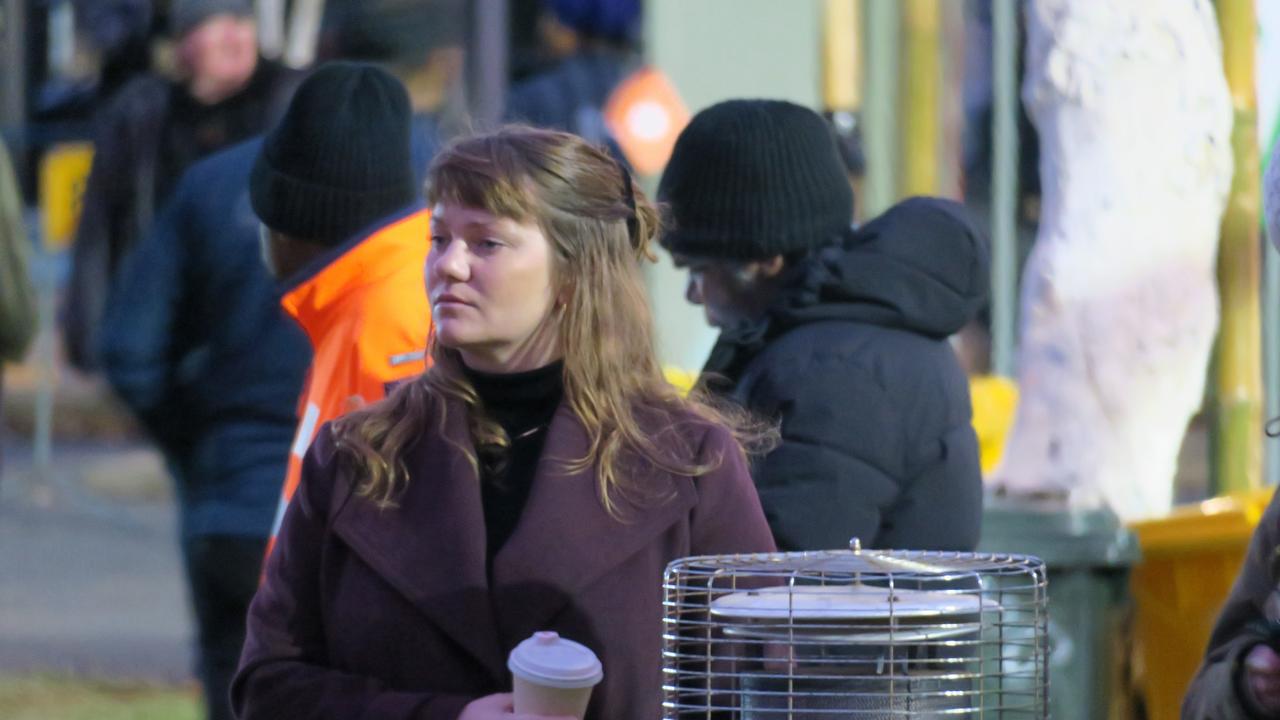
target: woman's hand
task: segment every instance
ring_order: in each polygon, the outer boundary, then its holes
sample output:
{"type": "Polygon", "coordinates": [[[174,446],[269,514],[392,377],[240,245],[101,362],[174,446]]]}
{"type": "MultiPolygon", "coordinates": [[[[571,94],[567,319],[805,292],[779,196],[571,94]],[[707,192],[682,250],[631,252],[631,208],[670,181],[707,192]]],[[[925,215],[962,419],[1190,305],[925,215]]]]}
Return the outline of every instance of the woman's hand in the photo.
{"type": "Polygon", "coordinates": [[[1271,716],[1280,716],[1280,655],[1268,644],[1258,644],[1248,652],[1243,663],[1245,674],[1245,684],[1259,708],[1271,716]]]}
{"type": "Polygon", "coordinates": [[[513,710],[513,697],[511,693],[500,693],[482,697],[468,704],[463,710],[457,720],[577,720],[573,717],[532,715],[526,714],[515,714],[513,710]]]}

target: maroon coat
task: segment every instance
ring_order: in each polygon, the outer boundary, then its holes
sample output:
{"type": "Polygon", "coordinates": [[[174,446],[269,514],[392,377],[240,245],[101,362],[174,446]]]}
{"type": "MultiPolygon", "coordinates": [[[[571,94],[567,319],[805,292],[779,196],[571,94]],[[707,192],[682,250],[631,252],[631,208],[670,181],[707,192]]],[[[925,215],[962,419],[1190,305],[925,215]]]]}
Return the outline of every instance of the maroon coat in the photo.
{"type": "Polygon", "coordinates": [[[486,578],[485,534],[478,477],[463,453],[449,441],[469,444],[463,407],[450,401],[443,431],[427,432],[406,457],[411,478],[397,508],[383,511],[352,493],[352,479],[336,459],[331,429],[321,431],[306,458],[301,489],[288,509],[263,583],[249,611],[247,641],[231,694],[240,720],[329,718],[345,720],[454,720],[471,699],[512,688],[505,662],[509,650],[536,630],[549,629],[594,648],[603,663],[605,679],[594,693],[587,717],[596,720],[655,720],[661,716],[662,575],[667,562],[685,555],[772,551],[774,544],[745,464],[726,430],[692,418],[647,424],[648,436],[700,462],[720,458],[719,467],[693,480],[649,469],[643,484],[669,498],[642,511],[632,508],[621,523],[606,513],[598,499],[594,471],[566,472],[559,460],[585,456],[588,436],[565,405],[553,419],[526,507],[511,538],[493,560],[492,585],[486,578]]]}

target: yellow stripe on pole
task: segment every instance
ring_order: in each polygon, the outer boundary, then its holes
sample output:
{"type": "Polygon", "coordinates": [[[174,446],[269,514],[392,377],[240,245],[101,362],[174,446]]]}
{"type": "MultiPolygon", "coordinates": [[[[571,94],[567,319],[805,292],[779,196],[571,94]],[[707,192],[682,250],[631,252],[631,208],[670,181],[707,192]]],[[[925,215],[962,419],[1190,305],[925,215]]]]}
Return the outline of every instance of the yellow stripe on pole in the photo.
{"type": "Polygon", "coordinates": [[[904,0],[902,4],[904,41],[901,119],[902,123],[901,150],[903,169],[900,196],[937,193],[938,185],[938,165],[940,149],[940,125],[939,100],[941,91],[940,32],[941,21],[938,0],[904,0]]]}
{"type": "Polygon", "coordinates": [[[835,111],[853,111],[861,106],[861,58],[857,40],[860,26],[861,0],[826,0],[824,16],[824,82],[823,93],[825,109],[835,111]]]}
{"type": "Polygon", "coordinates": [[[1256,130],[1255,56],[1257,23],[1254,0],[1219,0],[1218,7],[1226,76],[1231,92],[1235,118],[1232,133],[1234,174],[1227,206],[1222,220],[1218,268],[1219,289],[1222,315],[1218,342],[1215,415],[1216,425],[1215,480],[1219,492],[1245,491],[1262,487],[1263,449],[1261,345],[1259,212],[1260,204],[1259,152],[1256,130]]]}

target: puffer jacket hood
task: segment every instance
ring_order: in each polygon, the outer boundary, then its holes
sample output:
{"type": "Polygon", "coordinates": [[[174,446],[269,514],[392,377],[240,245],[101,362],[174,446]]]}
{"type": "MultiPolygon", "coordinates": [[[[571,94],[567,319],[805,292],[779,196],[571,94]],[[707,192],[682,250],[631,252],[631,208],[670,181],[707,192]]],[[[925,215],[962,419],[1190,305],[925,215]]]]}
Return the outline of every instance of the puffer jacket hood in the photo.
{"type": "Polygon", "coordinates": [[[843,244],[826,249],[804,261],[797,282],[782,294],[770,314],[770,335],[809,322],[844,320],[896,328],[936,338],[952,335],[974,318],[986,300],[989,283],[989,258],[987,242],[959,203],[939,198],[912,197],[897,204],[867,224],[850,232],[843,244]]]}
{"type": "Polygon", "coordinates": [[[986,296],[988,259],[985,243],[956,202],[915,197],[898,204],[862,228],[849,231],[841,243],[809,255],[793,265],[786,286],[761,321],[725,330],[712,350],[701,381],[705,387],[778,424],[782,443],[753,464],[753,474],[767,518],[781,550],[819,550],[845,546],[851,536],[860,538],[865,547],[971,551],[976,546],[982,519],[982,484],[977,441],[972,428],[968,381],[947,338],[973,318],[986,296]]]}

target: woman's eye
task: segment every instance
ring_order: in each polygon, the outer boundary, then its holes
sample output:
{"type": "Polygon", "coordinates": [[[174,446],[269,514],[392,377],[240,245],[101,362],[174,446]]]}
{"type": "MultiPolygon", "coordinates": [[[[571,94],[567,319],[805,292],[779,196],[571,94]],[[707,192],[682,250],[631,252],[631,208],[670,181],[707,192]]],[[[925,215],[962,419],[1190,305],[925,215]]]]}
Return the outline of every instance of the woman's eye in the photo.
{"type": "Polygon", "coordinates": [[[497,250],[504,245],[499,241],[491,239],[481,239],[476,242],[477,249],[485,251],[490,251],[497,250]]]}
{"type": "Polygon", "coordinates": [[[429,240],[432,246],[438,246],[442,247],[448,243],[448,237],[443,235],[438,235],[434,234],[430,236],[429,240]]]}

